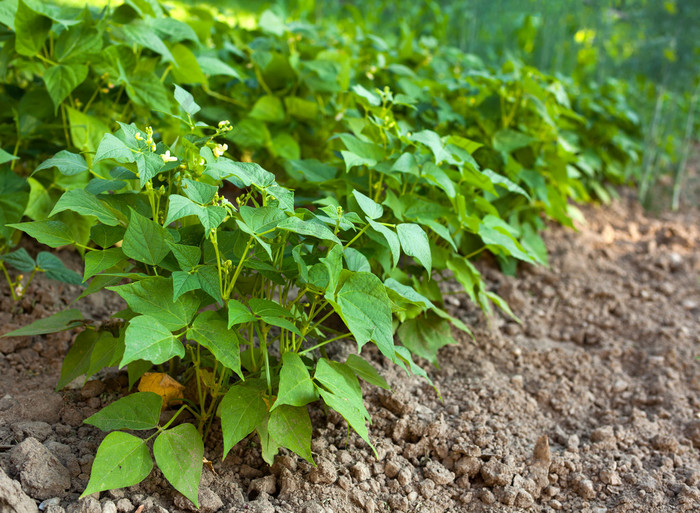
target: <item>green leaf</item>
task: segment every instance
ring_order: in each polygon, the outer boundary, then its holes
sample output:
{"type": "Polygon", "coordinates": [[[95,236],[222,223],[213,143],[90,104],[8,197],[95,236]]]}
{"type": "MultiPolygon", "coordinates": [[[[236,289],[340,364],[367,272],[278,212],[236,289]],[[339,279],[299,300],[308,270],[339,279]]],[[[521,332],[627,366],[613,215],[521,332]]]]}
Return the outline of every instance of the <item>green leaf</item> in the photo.
{"type": "Polygon", "coordinates": [[[375,220],[381,217],[383,213],[383,207],[374,201],[357,190],[353,190],[352,193],[359,205],[362,210],[370,219],[375,220]]]}
{"type": "Polygon", "coordinates": [[[307,368],[298,354],[287,351],[282,357],[282,367],[280,373],[279,389],[277,398],[270,411],[274,410],[279,406],[283,405],[298,406],[303,406],[318,399],[318,395],[316,391],[307,368]]]}
{"type": "Polygon", "coordinates": [[[205,55],[201,55],[196,57],[201,70],[205,75],[214,76],[222,75],[240,79],[240,74],[228,64],[215,57],[205,55]]]}
{"type": "Polygon", "coordinates": [[[99,246],[103,248],[109,248],[124,238],[125,230],[122,226],[109,226],[97,224],[90,229],[90,239],[96,243],[99,246]]]}
{"type": "Polygon", "coordinates": [[[270,418],[268,426],[269,435],[280,445],[289,449],[307,461],[313,464],[313,459],[310,446],[312,430],[311,421],[306,407],[302,406],[296,406],[283,405],[270,413],[270,418]]]}
{"type": "Polygon", "coordinates": [[[403,345],[409,349],[413,354],[426,359],[436,366],[438,366],[437,355],[438,350],[446,345],[453,344],[458,344],[451,335],[450,324],[445,320],[441,319],[434,314],[427,312],[424,316],[404,321],[398,329],[398,335],[403,345]]]}
{"type": "Polygon", "coordinates": [[[419,225],[412,223],[402,223],[397,226],[398,239],[405,254],[414,257],[430,274],[432,263],[432,259],[428,237],[419,225]]]}
{"type": "Polygon", "coordinates": [[[43,270],[48,278],[69,284],[78,285],[83,282],[82,276],[76,272],[67,268],[61,260],[56,256],[46,251],[38,253],[37,258],[37,266],[43,270]]]}
{"type": "Polygon", "coordinates": [[[259,98],[256,102],[249,114],[250,117],[258,120],[270,122],[278,122],[283,121],[285,115],[281,100],[275,96],[267,95],[259,98]]]}
{"type": "Polygon", "coordinates": [[[81,498],[101,491],[126,487],[134,485],[146,478],[151,471],[153,464],[145,440],[123,432],[117,431],[107,435],[99,447],[92,465],[90,480],[81,498]]]}
{"type": "Polygon", "coordinates": [[[247,187],[254,185],[260,188],[265,188],[275,183],[275,176],[255,163],[241,162],[234,162],[224,157],[222,157],[208,164],[206,168],[206,173],[215,178],[229,181],[238,187],[247,187]]]}
{"type": "Polygon", "coordinates": [[[175,99],[183,110],[188,114],[193,116],[202,109],[194,100],[194,98],[191,93],[190,93],[176,84],[174,86],[174,95],[175,99]]]}
{"type": "Polygon", "coordinates": [[[241,370],[240,351],[239,345],[240,339],[237,332],[228,328],[226,322],[218,317],[215,312],[202,312],[195,320],[191,328],[187,334],[188,338],[193,339],[206,348],[213,354],[217,361],[240,376],[242,380],[244,378],[241,370]]]}
{"type": "Polygon", "coordinates": [[[201,288],[200,285],[199,279],[196,273],[191,274],[190,272],[180,271],[175,271],[172,273],[173,289],[173,301],[177,301],[178,298],[187,292],[201,288]]]}
{"type": "Polygon", "coordinates": [[[87,171],[89,167],[82,155],[72,153],[66,150],[62,150],[49,159],[45,161],[37,167],[32,174],[44,169],[55,167],[65,176],[72,176],[87,171]]]}
{"type": "Polygon", "coordinates": [[[82,313],[76,309],[70,309],[55,314],[49,317],[37,320],[29,325],[2,335],[2,337],[13,337],[41,335],[69,330],[82,325],[82,313]]]}
{"type": "Polygon", "coordinates": [[[527,146],[536,140],[524,133],[511,129],[503,129],[496,132],[493,136],[493,148],[502,152],[508,153],[527,146]]]}
{"type": "Polygon", "coordinates": [[[9,153],[1,148],[0,149],[0,165],[14,160],[18,160],[19,158],[9,153]]]}
{"type": "Polygon", "coordinates": [[[201,259],[201,251],[200,247],[171,243],[169,245],[182,270],[185,271],[190,271],[198,265],[201,259]]]}
{"type": "Polygon", "coordinates": [[[161,55],[166,62],[174,62],[173,56],[161,38],[156,34],[154,30],[141,20],[136,20],[128,24],[121,27],[128,40],[161,55]]]}
{"type": "Polygon", "coordinates": [[[207,204],[213,199],[218,190],[217,186],[184,178],[182,181],[182,187],[184,190],[186,196],[193,201],[202,205],[207,204]]]}
{"type": "Polygon", "coordinates": [[[318,382],[317,389],[322,398],[327,405],[341,414],[352,428],[374,449],[371,443],[366,423],[370,418],[369,414],[363,404],[360,385],[352,369],[347,365],[322,358],[318,362],[314,378],[318,382]]]}
{"type": "Polygon", "coordinates": [[[267,407],[263,398],[264,384],[259,381],[248,381],[232,386],[223,398],[220,409],[221,415],[222,434],[224,442],[223,459],[227,455],[230,449],[254,430],[267,414],[267,407]]]}
{"type": "Polygon", "coordinates": [[[74,380],[88,372],[90,365],[91,355],[97,339],[97,333],[93,330],[85,330],[78,334],[72,344],[62,363],[60,376],[55,390],[60,390],[74,380]]]}
{"type": "Polygon", "coordinates": [[[53,21],[49,18],[40,14],[29,7],[23,0],[17,1],[17,9],[14,20],[15,40],[15,50],[21,55],[30,57],[35,55],[44,47],[44,42],[50,31],[53,21]]]}
{"type": "Polygon", "coordinates": [[[163,403],[162,396],[152,392],[138,392],[124,397],[113,402],[88,418],[84,422],[105,431],[113,431],[122,429],[137,430],[147,430],[155,428],[158,424],[163,403]]]}
{"type": "Polygon", "coordinates": [[[244,222],[251,230],[254,234],[260,234],[274,229],[279,223],[287,217],[282,210],[276,207],[272,206],[259,207],[255,208],[244,205],[240,207],[240,214],[244,222]]]}
{"type": "Polygon", "coordinates": [[[117,217],[108,209],[106,205],[95,196],[82,189],[73,189],[66,192],[61,196],[51,212],[50,216],[66,210],[70,210],[82,215],[91,216],[95,216],[103,224],[110,226],[115,226],[119,224],[117,217]]]}
{"type": "Polygon", "coordinates": [[[113,367],[117,366],[122,357],[124,350],[124,336],[116,337],[108,331],[100,331],[90,355],[90,361],[86,375],[86,379],[101,370],[107,367],[113,367]]]}
{"type": "Polygon", "coordinates": [[[140,315],[130,320],[125,335],[125,350],[119,368],[133,361],[141,359],[157,364],[165,362],[176,356],[185,357],[185,350],[181,342],[172,334],[170,330],[155,318],[147,315],[140,315]]]}
{"type": "Polygon", "coordinates": [[[371,266],[367,257],[361,252],[350,247],[344,249],[344,255],[348,270],[359,272],[371,272],[371,266]]]}
{"type": "Polygon", "coordinates": [[[355,354],[350,354],[347,358],[345,364],[351,368],[358,377],[373,385],[378,386],[389,391],[391,388],[384,378],[382,377],[372,365],[360,356],[355,354]]]}
{"type": "Polygon", "coordinates": [[[58,64],[47,69],[44,73],[42,77],[46,85],[49,95],[53,101],[56,112],[63,101],[72,91],[86,79],[88,72],[88,67],[82,64],[58,64]]]}
{"type": "Polygon", "coordinates": [[[387,242],[392,255],[394,268],[398,263],[401,252],[401,247],[399,239],[396,233],[391,229],[381,224],[376,222],[369,218],[367,220],[372,228],[373,229],[383,235],[387,242]]]}
{"type": "Polygon", "coordinates": [[[316,220],[303,220],[295,216],[291,216],[281,222],[277,226],[277,228],[302,235],[314,237],[318,239],[331,241],[337,244],[341,244],[341,243],[337,236],[324,224],[316,220]]]}
{"type": "Polygon", "coordinates": [[[343,255],[343,250],[340,245],[336,245],[329,251],[327,256],[319,259],[321,263],[325,266],[328,271],[328,284],[326,288],[326,295],[333,300],[337,289],[338,283],[343,267],[342,259],[343,255]]]}
{"type": "Polygon", "coordinates": [[[172,281],[164,277],[150,277],[134,283],[108,288],[120,295],[134,312],[155,318],[170,331],[176,331],[186,326],[191,322],[199,307],[199,301],[194,294],[184,294],[175,301],[171,300],[173,294],[172,281]]]}
{"type": "Polygon", "coordinates": [[[292,312],[284,308],[277,302],[265,299],[255,298],[250,298],[249,304],[254,314],[255,314],[261,317],[278,317],[289,318],[294,316],[292,312]]]}
{"type": "Polygon", "coordinates": [[[23,247],[0,257],[0,259],[11,266],[18,271],[26,273],[31,272],[35,269],[36,265],[34,260],[23,247]]]}
{"type": "Polygon", "coordinates": [[[266,415],[258,425],[255,430],[260,441],[261,449],[261,454],[265,462],[269,465],[273,465],[275,456],[279,453],[279,446],[275,440],[270,435],[268,429],[269,419],[269,415],[266,415]]]}
{"type": "Polygon", "coordinates": [[[416,141],[428,146],[434,155],[436,161],[439,165],[442,161],[453,162],[453,159],[450,153],[445,150],[444,145],[439,135],[433,131],[429,130],[424,130],[411,135],[411,140],[416,141]]]}
{"type": "Polygon", "coordinates": [[[64,223],[60,221],[55,221],[46,220],[42,221],[38,221],[21,223],[9,224],[7,226],[23,231],[41,243],[54,248],[75,243],[74,237],[69,227],[64,223]]]}
{"type": "Polygon", "coordinates": [[[141,215],[130,207],[130,223],[125,232],[122,247],[124,254],[128,257],[143,263],[151,265],[157,265],[165,258],[170,251],[167,241],[172,241],[172,237],[164,227],[153,221],[141,215]]]}
{"type": "Polygon", "coordinates": [[[486,245],[494,247],[503,250],[507,254],[524,261],[532,263],[533,259],[516,239],[513,235],[513,228],[504,221],[497,217],[492,215],[488,215],[483,218],[478,230],[478,234],[486,245]]]}
{"type": "Polygon", "coordinates": [[[102,160],[111,159],[121,163],[130,163],[135,162],[135,153],[122,141],[112,134],[107,133],[103,137],[99,144],[97,151],[94,158],[93,163],[96,163],[102,160]]]}
{"type": "Polygon", "coordinates": [[[232,299],[227,301],[228,309],[228,323],[227,327],[230,329],[233,325],[243,324],[255,320],[255,316],[251,314],[248,308],[238,300],[232,299]]]}
{"type": "Polygon", "coordinates": [[[126,258],[121,248],[115,247],[100,251],[91,251],[86,253],[84,258],[85,266],[83,281],[101,272],[114,266],[126,258]]]}
{"type": "Polygon", "coordinates": [[[343,283],[335,298],[331,303],[334,309],[341,317],[354,336],[358,344],[358,350],[370,340],[376,343],[381,352],[392,360],[394,356],[392,317],[389,298],[382,283],[374,274],[363,272],[351,273],[343,283]]]}
{"type": "Polygon", "coordinates": [[[425,308],[434,308],[433,303],[428,299],[419,293],[413,288],[399,282],[392,278],[389,278],[383,283],[388,290],[389,297],[392,298],[393,293],[397,295],[402,299],[425,308]]]}
{"type": "Polygon", "coordinates": [[[187,216],[198,216],[201,211],[201,207],[186,197],[175,194],[169,196],[168,214],[164,224],[169,225],[173,222],[187,216]]]}
{"type": "Polygon", "coordinates": [[[183,84],[201,84],[205,86],[208,84],[207,78],[201,69],[196,57],[192,51],[186,46],[182,44],[176,44],[170,49],[176,65],[172,69],[174,79],[183,84]]]}
{"type": "Polygon", "coordinates": [[[203,466],[204,445],[201,437],[197,430],[192,424],[186,423],[164,431],[156,439],[153,446],[153,451],[156,463],[164,476],[173,487],[191,501],[198,509],[198,492],[203,466]]]}

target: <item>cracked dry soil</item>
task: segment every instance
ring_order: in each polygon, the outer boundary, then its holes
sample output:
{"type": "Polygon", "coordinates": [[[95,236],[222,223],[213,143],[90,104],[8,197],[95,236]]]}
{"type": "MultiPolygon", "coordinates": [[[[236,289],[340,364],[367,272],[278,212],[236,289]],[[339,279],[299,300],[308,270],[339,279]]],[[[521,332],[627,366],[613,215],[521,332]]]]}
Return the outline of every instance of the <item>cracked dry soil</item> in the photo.
{"type": "MultiPolygon", "coordinates": [[[[214,466],[204,470],[200,488],[201,512],[296,512],[309,513],[402,511],[409,512],[700,512],[700,238],[698,210],[652,217],[627,196],[607,207],[582,207],[588,222],[576,231],[552,226],[544,235],[550,251],[550,269],[522,265],[516,278],[506,277],[484,261],[480,266],[490,286],[508,301],[523,325],[498,316],[488,322],[462,294],[449,295],[449,310],[474,328],[475,341],[459,334],[460,343],[441,350],[441,368],[428,371],[442,393],[442,403],[430,385],[388,364],[376,350],[365,349],[393,388],[392,394],[364,385],[366,404],[374,420],[370,432],[379,453],[378,460],[338,415],[313,406],[315,468],[283,449],[271,468],[262,461],[254,438],[238,444],[223,463],[219,432],[214,429],[204,453],[214,466]]],[[[73,334],[63,333],[45,337],[0,339],[0,511],[35,512],[39,504],[46,513],[156,513],[193,511],[192,503],[171,489],[157,469],[142,484],[77,500],[87,482],[94,454],[105,434],[81,421],[126,392],[126,376],[115,369],[103,371],[85,385],[53,392],[62,360],[73,334]]],[[[2,291],[0,319],[3,333],[64,308],[77,294],[77,289],[39,279],[14,316],[6,288],[2,291]]],[[[106,319],[116,300],[103,295],[80,306],[90,319],[106,319]]],[[[336,346],[340,356],[353,350],[352,342],[336,346]]],[[[79,268],[76,256],[64,251],[63,256],[79,268]]]]}

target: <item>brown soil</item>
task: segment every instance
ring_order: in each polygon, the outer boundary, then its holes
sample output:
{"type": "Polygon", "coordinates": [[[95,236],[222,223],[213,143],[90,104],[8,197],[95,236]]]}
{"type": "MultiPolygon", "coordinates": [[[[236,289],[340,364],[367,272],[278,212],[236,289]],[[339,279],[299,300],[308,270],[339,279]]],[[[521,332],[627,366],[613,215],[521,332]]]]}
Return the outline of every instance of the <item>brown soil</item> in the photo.
{"type": "MultiPolygon", "coordinates": [[[[394,389],[391,395],[366,386],[366,404],[374,420],[370,432],[380,455],[378,460],[338,415],[311,408],[315,429],[313,447],[316,469],[284,450],[271,469],[262,461],[254,439],[242,442],[221,462],[220,434],[214,431],[205,452],[215,471],[205,468],[200,488],[200,505],[203,512],[374,512],[385,511],[448,512],[553,511],[603,513],[700,511],[700,282],[700,235],[698,210],[650,218],[628,197],[604,208],[583,207],[588,223],[577,232],[553,226],[546,234],[552,268],[524,267],[517,278],[506,277],[484,264],[483,271],[491,287],[508,300],[523,325],[496,316],[490,323],[461,295],[449,296],[451,312],[474,327],[475,341],[463,336],[460,344],[443,349],[440,368],[429,371],[444,401],[423,381],[387,364],[377,352],[368,352],[394,389]]],[[[86,484],[95,452],[104,434],[81,421],[126,392],[125,376],[114,369],[103,372],[85,386],[53,391],[71,334],[0,340],[0,470],[0,509],[31,511],[39,502],[47,513],[179,512],[192,510],[192,504],[170,488],[156,469],[143,484],[76,501],[86,484]]],[[[63,308],[78,292],[40,279],[15,316],[5,286],[0,317],[3,333],[63,308]]],[[[103,296],[81,306],[90,318],[105,319],[113,301],[103,296]]],[[[340,352],[353,350],[350,344],[337,348],[340,352]]]]}

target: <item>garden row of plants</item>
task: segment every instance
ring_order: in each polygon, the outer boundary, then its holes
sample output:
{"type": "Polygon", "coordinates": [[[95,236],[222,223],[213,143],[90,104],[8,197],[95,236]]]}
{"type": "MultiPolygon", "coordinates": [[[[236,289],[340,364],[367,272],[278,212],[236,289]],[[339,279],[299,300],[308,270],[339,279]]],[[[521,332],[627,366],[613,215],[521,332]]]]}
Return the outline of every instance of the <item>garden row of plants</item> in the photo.
{"type": "Polygon", "coordinates": [[[367,31],[341,29],[337,23],[287,22],[269,10],[247,27],[198,7],[169,11],[156,1],[129,1],[115,8],[73,10],[46,3],[19,1],[1,7],[0,102],[11,107],[0,113],[0,183],[2,266],[14,295],[20,296],[36,272],[85,287],[81,297],[106,289],[119,293],[129,307],[112,315],[117,322],[96,325],[83,321],[78,310],[69,310],[11,333],[28,336],[83,326],[64,362],[58,387],[111,366],[127,367],[131,387],[153,367],[192,387],[192,398],[180,398],[178,416],[159,427],[162,398],[148,391],[131,394],[86,420],[110,433],[99,447],[85,494],[135,484],[147,476],[153,464],[147,442],[153,438],[154,460],[174,487],[196,504],[204,441],[215,418],[220,417],[226,455],[235,444],[255,431],[268,464],[283,446],[313,463],[308,404],[319,401],[337,412],[371,446],[359,380],[388,389],[381,375],[359,352],[370,342],[390,361],[429,380],[416,357],[437,365],[439,348],[454,342],[450,327],[469,332],[468,327],[445,312],[441,282],[455,278],[474,303],[491,315],[492,303],[513,317],[506,303],[489,289],[471,261],[486,252],[495,256],[505,273],[513,273],[518,261],[546,265],[547,251],[539,234],[548,218],[569,226],[579,214],[571,202],[610,198],[610,186],[625,181],[640,152],[639,123],[616,88],[585,89],[514,61],[492,70],[475,57],[428,37],[402,37],[388,42],[367,31]],[[23,232],[50,248],[73,246],[85,259],[83,276],[67,270],[53,254],[15,249],[23,232]],[[342,339],[355,339],[358,353],[340,362],[330,357],[326,346],[342,339]],[[146,439],[121,430],[157,430],[146,439]],[[193,421],[170,427],[185,411],[193,421]]]}

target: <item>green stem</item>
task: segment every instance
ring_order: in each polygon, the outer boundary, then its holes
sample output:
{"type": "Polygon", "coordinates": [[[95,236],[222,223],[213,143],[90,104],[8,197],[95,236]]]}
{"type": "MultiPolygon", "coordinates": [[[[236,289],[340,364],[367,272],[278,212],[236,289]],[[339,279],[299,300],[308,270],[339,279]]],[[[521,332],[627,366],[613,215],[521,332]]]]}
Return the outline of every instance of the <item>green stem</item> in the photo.
{"type": "Polygon", "coordinates": [[[352,335],[351,333],[344,333],[344,334],[337,336],[333,338],[320,343],[312,347],[300,352],[299,354],[302,355],[320,348],[330,343],[343,338],[346,338],[352,335]]]}
{"type": "Polygon", "coordinates": [[[357,240],[370,226],[369,224],[367,225],[361,229],[361,231],[356,234],[343,248],[344,249],[348,248],[351,244],[357,240]]]}
{"type": "Polygon", "coordinates": [[[248,252],[254,240],[255,239],[251,236],[248,241],[245,248],[244,252],[237,266],[233,277],[228,285],[225,296],[222,298],[225,300],[229,298],[234,286],[241,271],[248,252]]]}

